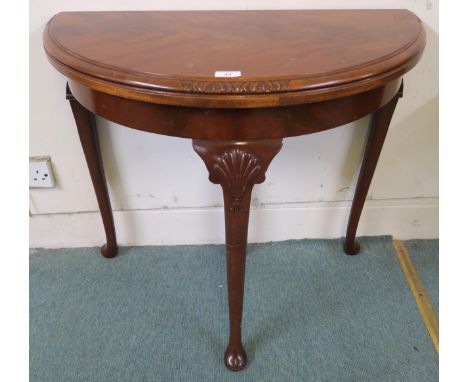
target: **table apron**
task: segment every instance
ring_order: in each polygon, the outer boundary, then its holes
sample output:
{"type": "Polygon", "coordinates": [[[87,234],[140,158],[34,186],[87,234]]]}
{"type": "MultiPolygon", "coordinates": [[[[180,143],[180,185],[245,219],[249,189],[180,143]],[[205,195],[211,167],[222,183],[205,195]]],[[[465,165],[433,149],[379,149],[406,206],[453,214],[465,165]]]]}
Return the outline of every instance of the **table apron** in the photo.
{"type": "Polygon", "coordinates": [[[156,104],[128,99],[94,90],[69,79],[70,90],[77,101],[90,111],[115,123],[135,129],[164,135],[187,138],[209,140],[229,140],[244,141],[274,139],[308,134],[334,128],[356,120],[374,112],[389,102],[397,93],[401,83],[400,77],[382,86],[362,93],[326,101],[298,105],[263,108],[222,109],[216,108],[202,108],[156,104]]]}

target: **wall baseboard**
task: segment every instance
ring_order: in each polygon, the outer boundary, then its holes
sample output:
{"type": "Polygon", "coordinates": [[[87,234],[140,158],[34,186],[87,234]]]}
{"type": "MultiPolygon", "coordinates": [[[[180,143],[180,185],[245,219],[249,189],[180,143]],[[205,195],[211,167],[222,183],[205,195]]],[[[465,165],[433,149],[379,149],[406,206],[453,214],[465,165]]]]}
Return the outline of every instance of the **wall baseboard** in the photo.
{"type": "MultiPolygon", "coordinates": [[[[119,245],[131,246],[150,245],[215,244],[224,243],[224,220],[222,208],[183,208],[179,209],[137,210],[114,211],[114,215],[118,241],[119,245]]],[[[350,202],[296,203],[281,205],[269,205],[257,208],[252,206],[249,229],[249,242],[263,242],[310,238],[336,238],[344,236],[350,206],[350,202]]],[[[376,200],[367,200],[358,230],[358,236],[391,235],[398,239],[433,238],[438,237],[438,198],[420,198],[416,199],[376,200]]],[[[32,215],[30,219],[30,248],[90,247],[103,245],[104,241],[104,233],[99,212],[92,212],[32,215]]]]}

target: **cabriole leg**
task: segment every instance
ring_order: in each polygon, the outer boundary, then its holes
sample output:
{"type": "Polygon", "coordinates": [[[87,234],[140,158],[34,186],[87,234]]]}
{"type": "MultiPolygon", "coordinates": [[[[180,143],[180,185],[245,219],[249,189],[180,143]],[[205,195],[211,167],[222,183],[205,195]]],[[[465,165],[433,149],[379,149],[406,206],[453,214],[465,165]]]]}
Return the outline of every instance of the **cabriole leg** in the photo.
{"type": "Polygon", "coordinates": [[[345,253],[349,255],[354,255],[360,252],[360,246],[355,240],[357,228],[363,207],[381,151],[395,108],[399,99],[403,94],[403,82],[398,92],[392,100],[378,110],[373,114],[365,151],[357,184],[350,213],[344,246],[345,253]]]}
{"type": "Polygon", "coordinates": [[[245,271],[247,236],[251,194],[254,184],[262,183],[265,179],[265,173],[271,161],[280,150],[282,145],[282,139],[251,142],[219,141],[209,141],[193,140],[193,147],[206,164],[211,182],[222,185],[224,200],[226,241],[226,255],[230,330],[229,340],[224,357],[224,361],[227,368],[233,371],[240,371],[246,366],[247,356],[242,343],[241,333],[245,271]]]}
{"type": "Polygon", "coordinates": [[[67,84],[66,96],[69,101],[75,120],[79,136],[95,192],[104,226],[106,237],[106,244],[101,247],[101,253],[104,257],[111,258],[117,255],[118,250],[111,206],[109,198],[105,176],[99,147],[94,114],[89,111],[80,104],[74,97],[67,84]]]}

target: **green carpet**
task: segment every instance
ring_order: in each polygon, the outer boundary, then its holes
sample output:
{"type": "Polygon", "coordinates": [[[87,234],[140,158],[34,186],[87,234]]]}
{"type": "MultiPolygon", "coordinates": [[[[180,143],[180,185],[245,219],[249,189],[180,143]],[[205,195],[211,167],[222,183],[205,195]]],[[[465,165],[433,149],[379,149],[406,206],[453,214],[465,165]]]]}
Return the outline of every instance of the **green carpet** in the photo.
{"type": "MultiPolygon", "coordinates": [[[[248,251],[244,313],[244,344],[249,357],[249,365],[243,372],[231,373],[223,367],[223,354],[227,339],[228,325],[224,246],[174,246],[121,248],[119,256],[113,259],[102,258],[96,248],[47,250],[43,249],[30,250],[30,381],[39,381],[266,381],[392,381],[438,381],[438,358],[395,254],[390,237],[360,238],[362,253],[354,257],[343,255],[341,240],[304,240],[250,245],[248,251]]],[[[410,247],[410,256],[415,259],[414,248],[433,249],[434,241],[410,247]]]]}

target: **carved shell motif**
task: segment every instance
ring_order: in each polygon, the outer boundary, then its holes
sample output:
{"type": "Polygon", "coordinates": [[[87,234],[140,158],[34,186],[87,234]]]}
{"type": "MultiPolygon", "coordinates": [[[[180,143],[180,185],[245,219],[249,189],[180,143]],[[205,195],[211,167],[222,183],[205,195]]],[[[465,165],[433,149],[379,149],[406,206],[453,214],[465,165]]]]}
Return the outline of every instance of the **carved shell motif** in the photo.
{"type": "Polygon", "coordinates": [[[216,157],[213,168],[214,172],[218,175],[221,183],[231,194],[233,198],[233,203],[230,207],[230,211],[235,212],[240,212],[240,202],[248,186],[252,186],[258,174],[260,173],[261,169],[258,158],[251,153],[236,148],[225,152],[221,155],[216,157]]]}
{"type": "Polygon", "coordinates": [[[190,92],[199,93],[222,94],[232,93],[237,94],[268,93],[286,91],[288,86],[289,81],[278,81],[236,82],[225,82],[191,81],[182,81],[183,90],[190,92]]]}

